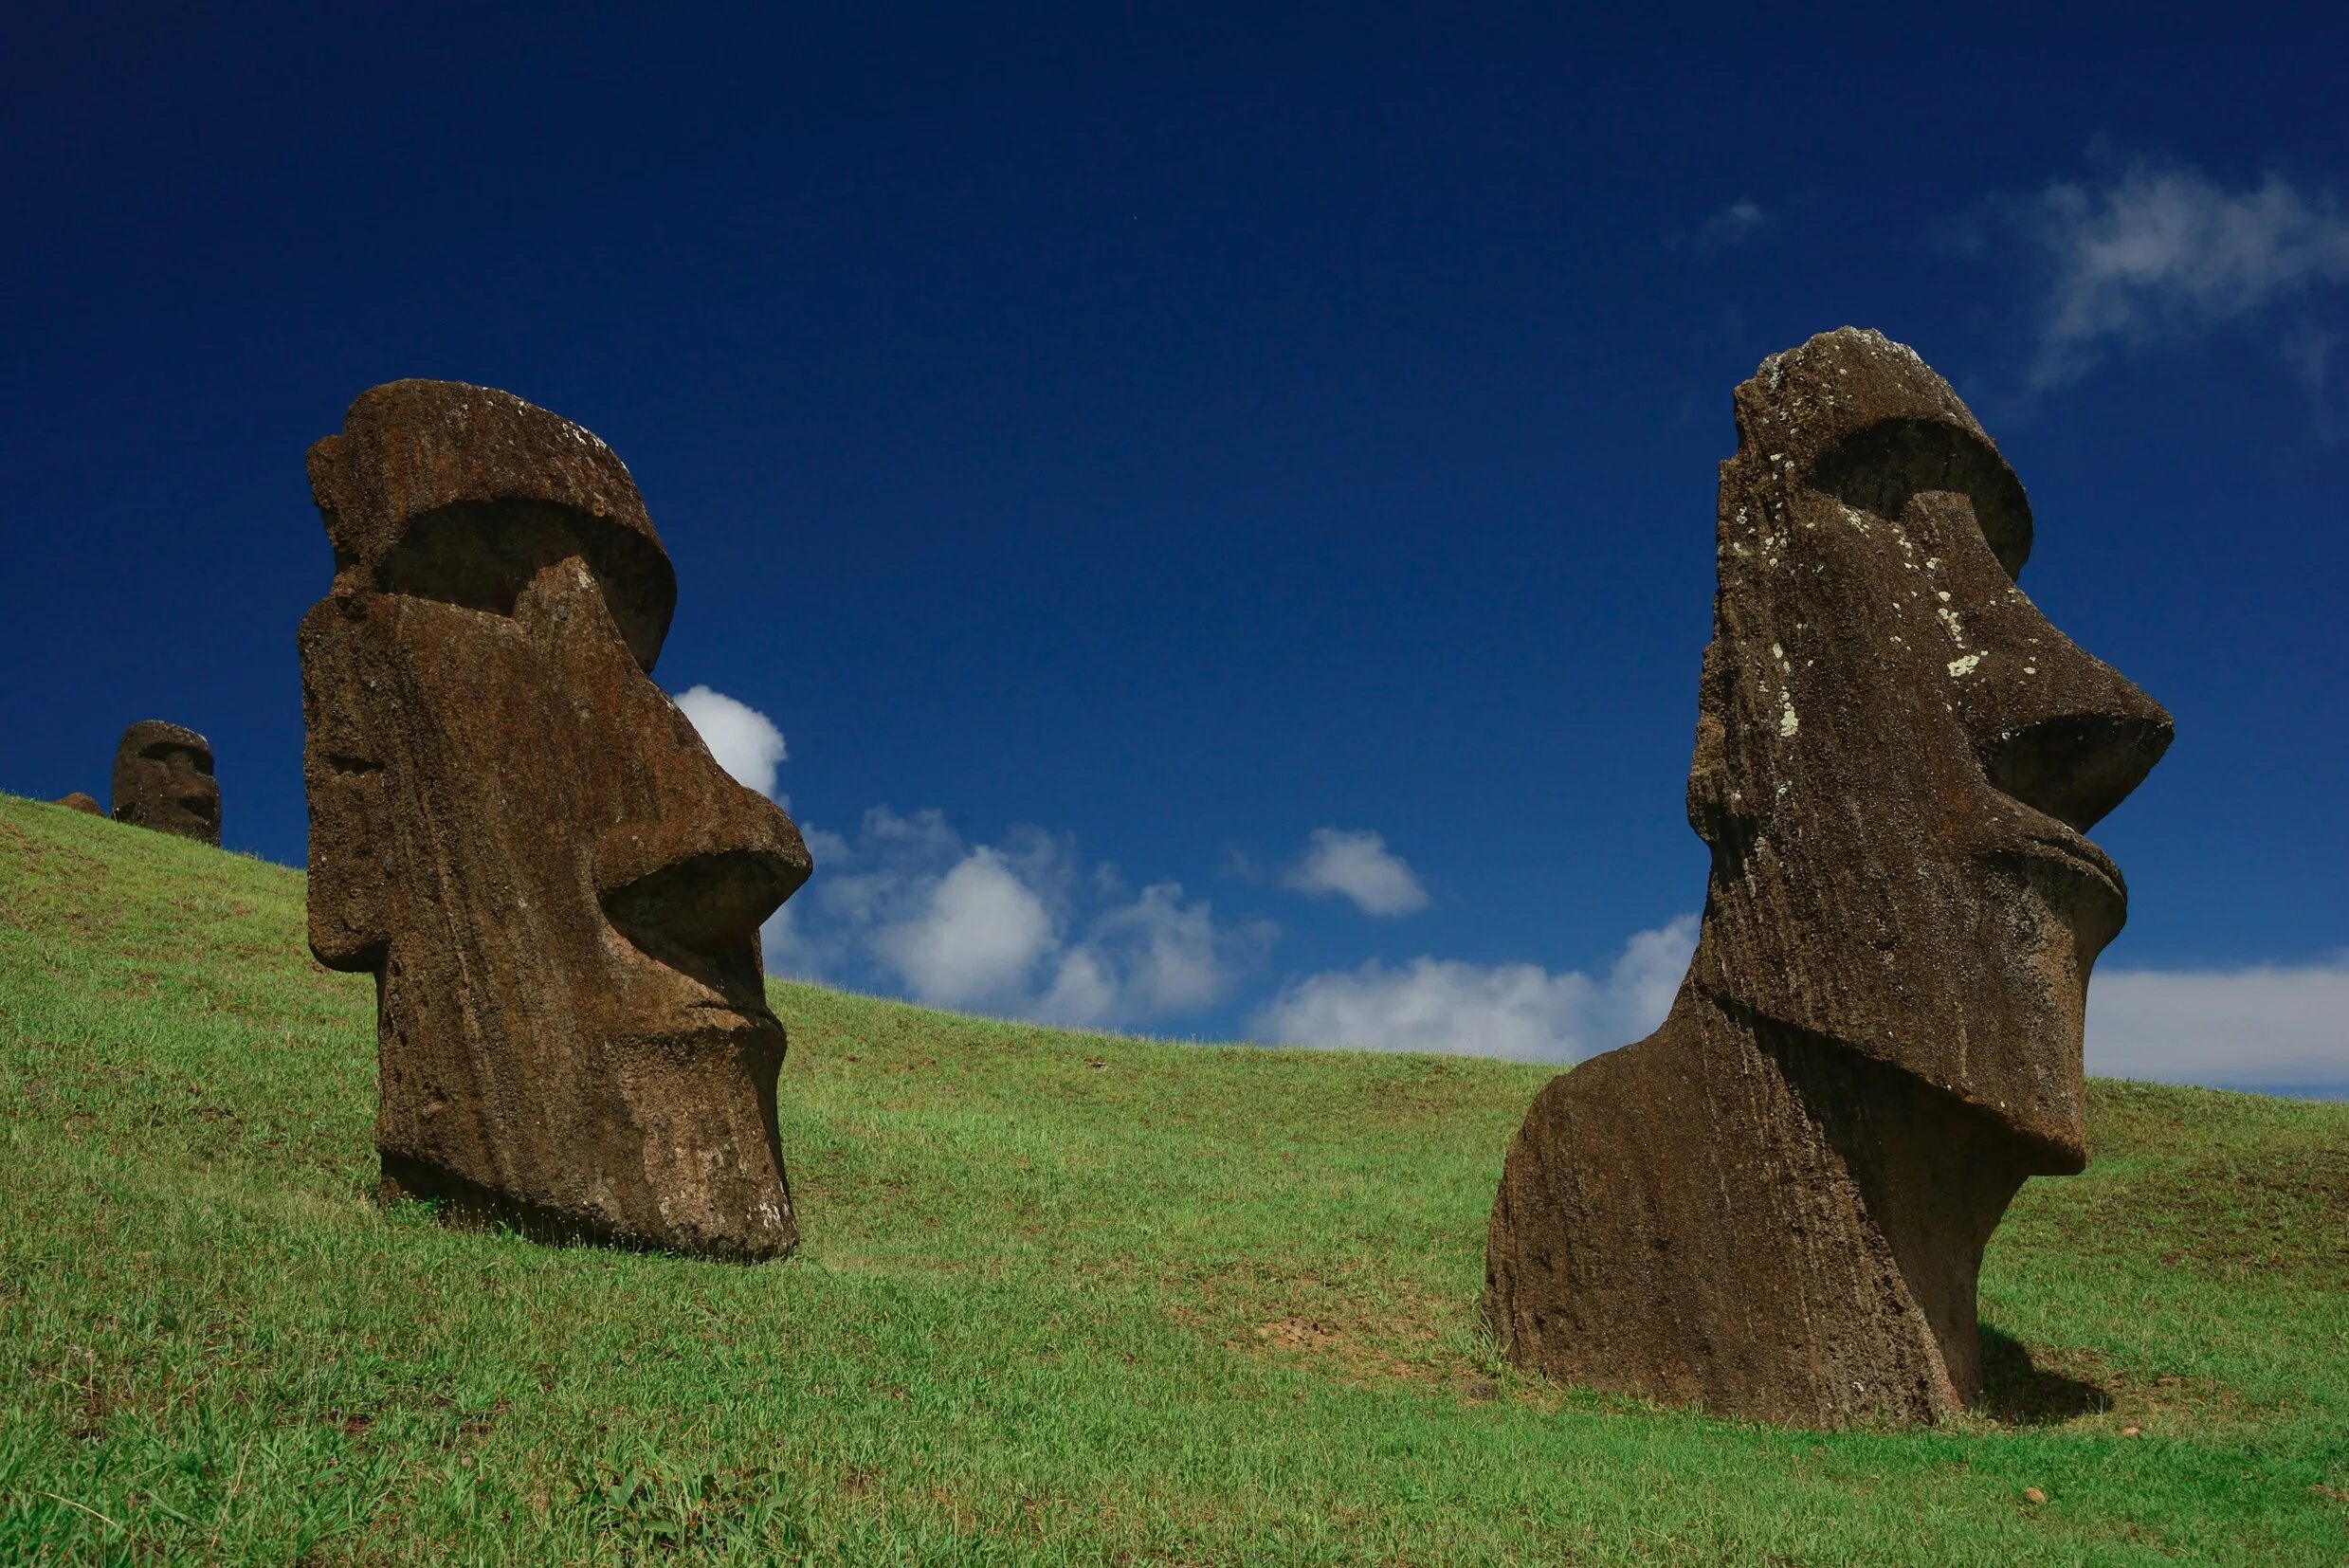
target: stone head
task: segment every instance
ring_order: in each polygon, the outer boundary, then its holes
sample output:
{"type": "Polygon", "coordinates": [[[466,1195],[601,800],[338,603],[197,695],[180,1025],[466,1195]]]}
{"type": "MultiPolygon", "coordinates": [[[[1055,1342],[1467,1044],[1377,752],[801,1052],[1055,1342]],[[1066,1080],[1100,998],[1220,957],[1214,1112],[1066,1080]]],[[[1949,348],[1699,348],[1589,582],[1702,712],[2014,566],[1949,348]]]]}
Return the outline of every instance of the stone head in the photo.
{"type": "Polygon", "coordinates": [[[2055,629],[2017,587],[2034,527],[2023,486],[1962,402],[1912,351],[1872,333],[1843,329],[1768,360],[1735,394],[1739,447],[1721,470],[1715,632],[1704,661],[1688,814],[1714,855],[1703,932],[1690,981],[1731,1008],[1887,1064],[1985,1112],[2019,1140],[2026,1168],[2065,1173],[2083,1164],[2081,1041],[2087,974],[2126,914],[2121,874],[2085,833],[2140,782],[2167,748],[2173,724],[2160,706],[2055,629]]]}
{"type": "Polygon", "coordinates": [[[159,720],[144,720],[129,725],[118,743],[112,782],[114,819],[217,846],[220,842],[221,802],[211,749],[204,737],[185,727],[159,720]]]}
{"type": "Polygon", "coordinates": [[[784,812],[722,772],[683,715],[650,679],[675,604],[675,574],[628,472],[606,445],[583,428],[504,392],[449,382],[400,381],[368,391],[309,455],[310,483],[335,553],[334,585],[300,626],[310,811],[310,944],[322,963],[378,975],[381,1090],[377,1138],[389,1189],[479,1201],[564,1231],[719,1255],[775,1256],[796,1239],[773,1115],[785,1034],[764,1001],[758,926],[810,871],[802,838],[784,812]]]}

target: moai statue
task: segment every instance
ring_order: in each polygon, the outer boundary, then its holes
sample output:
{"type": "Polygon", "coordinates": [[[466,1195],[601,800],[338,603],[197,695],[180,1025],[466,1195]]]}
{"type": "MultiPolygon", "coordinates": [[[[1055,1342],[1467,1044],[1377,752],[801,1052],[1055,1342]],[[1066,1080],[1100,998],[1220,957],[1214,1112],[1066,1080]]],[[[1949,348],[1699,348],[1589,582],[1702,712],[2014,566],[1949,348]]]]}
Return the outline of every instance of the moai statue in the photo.
{"type": "Polygon", "coordinates": [[[1699,946],[1666,1023],[1648,1039],[1584,1063],[1544,1087],[1512,1145],[1490,1220],[1485,1315],[1511,1360],[1559,1378],[1750,1418],[1804,1426],[1934,1421],[1978,1395],[1977,1272],[1985,1243],[2024,1178],[2084,1169],[2082,1029],[2088,970],[2126,912],[2121,873],[2083,834],[2142,780],[2171,740],[2171,718],[2129,683],[2066,639],[2015,587],[2033,529],[2023,487],[1958,397],[1913,352],[1876,334],[1842,329],[1768,360],[1734,395],[1740,445],[1721,472],[1714,635],[1703,661],[1687,814],[1713,857],[1699,946]]]}
{"type": "Polygon", "coordinates": [[[113,819],[219,846],[222,805],[211,749],[204,737],[182,726],[158,720],[144,720],[129,725],[118,743],[112,782],[113,819]]]}
{"type": "Polygon", "coordinates": [[[105,814],[95,798],[82,792],[73,792],[56,800],[54,804],[85,814],[101,816],[105,814]]]}
{"type": "Polygon", "coordinates": [[[803,838],[784,812],[722,772],[684,716],[649,678],[675,606],[675,575],[627,468],[595,435],[508,393],[462,384],[411,380],[376,387],[350,405],[343,430],[310,448],[309,477],[335,555],[333,586],[300,624],[310,836],[309,943],[322,964],[377,976],[381,1193],[440,1199],[453,1221],[510,1223],[527,1233],[746,1260],[781,1256],[797,1237],[777,1137],[774,1088],[787,1040],[764,995],[758,926],[810,873],[803,838]]]}

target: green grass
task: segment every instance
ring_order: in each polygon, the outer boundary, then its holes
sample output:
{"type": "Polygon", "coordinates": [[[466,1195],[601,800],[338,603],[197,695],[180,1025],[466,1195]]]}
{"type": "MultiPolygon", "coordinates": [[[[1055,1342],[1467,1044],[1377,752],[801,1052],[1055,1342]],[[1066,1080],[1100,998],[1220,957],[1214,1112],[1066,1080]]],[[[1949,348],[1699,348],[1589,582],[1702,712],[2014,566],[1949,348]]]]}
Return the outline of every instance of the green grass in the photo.
{"type": "Polygon", "coordinates": [[[1938,1431],[1813,1434],[1731,1424],[1520,1378],[1496,1362],[1475,1323],[1484,1217],[1502,1151],[1543,1070],[1486,1061],[1184,1047],[961,1018],[799,985],[774,988],[794,1038],[781,1090],[784,1139],[808,1241],[789,1263],[749,1269],[441,1230],[422,1209],[372,1206],[372,984],[317,969],[302,948],[302,879],[285,869],[8,796],[0,801],[0,1561],[1471,1563],[2332,1563],[2349,1553],[2349,1107],[2102,1082],[2091,1085],[2092,1172],[2029,1186],[1989,1252],[1981,1299],[1996,1370],[1992,1412],[1938,1431]]]}

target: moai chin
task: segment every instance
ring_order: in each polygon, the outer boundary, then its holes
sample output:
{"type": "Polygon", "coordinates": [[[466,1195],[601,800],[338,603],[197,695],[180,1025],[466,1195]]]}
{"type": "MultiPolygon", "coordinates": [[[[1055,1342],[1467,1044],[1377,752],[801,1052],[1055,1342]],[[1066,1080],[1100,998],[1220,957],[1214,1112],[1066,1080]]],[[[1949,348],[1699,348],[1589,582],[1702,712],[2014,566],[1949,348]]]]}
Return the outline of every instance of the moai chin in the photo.
{"type": "Polygon", "coordinates": [[[797,1235],[777,1138],[774,1097],[786,1033],[765,1003],[758,927],[811,870],[801,836],[784,812],[722,772],[683,715],[649,678],[674,608],[675,575],[628,470],[596,436],[510,393],[455,383],[406,380],[368,391],[308,456],[310,482],[335,553],[333,586],[300,624],[310,836],[309,943],[321,963],[377,976],[382,1193],[438,1198],[453,1220],[511,1223],[530,1233],[753,1261],[787,1253],[797,1235]]]}
{"type": "Polygon", "coordinates": [[[1714,636],[1703,661],[1687,814],[1713,856],[1699,948],[1666,1021],[1652,1036],[1561,1074],[1539,1095],[1508,1155],[1489,1226],[1485,1315],[1510,1358],[1560,1378],[1744,1417],[1805,1426],[1934,1421],[1979,1394],[1976,1279],[1984,1244],[2025,1177],[2084,1169],[2082,1030],[2089,967],[2125,917],[2121,873],[2083,834],[2142,780],[2172,738],[2166,712],[2049,625],[2015,585],[2033,527],[2022,486],[1965,406],[1913,352],[1878,335],[1845,328],[1770,359],[1735,394],[1739,447],[1721,471],[1714,636]]]}
{"type": "Polygon", "coordinates": [[[118,743],[112,779],[113,819],[216,846],[220,845],[221,801],[211,749],[204,737],[186,727],[159,720],[141,720],[127,727],[118,743]]]}

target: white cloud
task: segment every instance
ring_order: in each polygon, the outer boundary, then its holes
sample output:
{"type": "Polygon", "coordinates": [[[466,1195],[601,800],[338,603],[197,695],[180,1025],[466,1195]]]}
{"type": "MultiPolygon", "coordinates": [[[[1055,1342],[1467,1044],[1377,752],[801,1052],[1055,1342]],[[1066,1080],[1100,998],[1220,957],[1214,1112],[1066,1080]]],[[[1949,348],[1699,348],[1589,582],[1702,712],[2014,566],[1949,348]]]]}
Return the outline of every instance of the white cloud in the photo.
{"type": "Polygon", "coordinates": [[[806,833],[819,872],[766,926],[767,963],[775,974],[902,992],[927,1004],[1078,1025],[1135,1025],[1202,1011],[1227,1000],[1239,977],[1259,959],[1274,933],[1265,922],[1220,923],[1208,901],[1185,901],[1180,884],[1162,881],[1131,894],[1112,866],[1083,866],[1071,843],[1030,828],[1014,830],[1000,846],[968,846],[935,809],[903,815],[880,806],[868,811],[853,839],[813,829],[806,833]]]}
{"type": "Polygon", "coordinates": [[[1281,878],[1284,886],[1316,896],[1337,893],[1348,898],[1366,913],[1384,916],[1401,915],[1425,907],[1429,901],[1425,888],[1406,862],[1387,849],[1382,836],[1374,831],[1348,831],[1331,828],[1315,829],[1300,860],[1281,878]]]}
{"type": "Polygon", "coordinates": [[[761,712],[705,684],[696,684],[674,698],[720,766],[738,782],[765,796],[774,797],[778,766],[788,757],[785,739],[778,728],[761,712]]]}
{"type": "Polygon", "coordinates": [[[1207,900],[1185,903],[1180,884],[1164,882],[1147,886],[1130,902],[1104,910],[1091,922],[1084,939],[1071,950],[1039,1015],[1066,1021],[1098,1024],[1124,1019],[1184,1015],[1211,1008],[1228,997],[1240,973],[1253,963],[1276,934],[1269,922],[1250,921],[1232,929],[1218,925],[1207,900]]]}
{"type": "Polygon", "coordinates": [[[900,933],[890,945],[902,951],[905,930],[928,913],[935,890],[970,853],[960,838],[935,809],[901,815],[885,805],[867,810],[853,837],[801,824],[815,869],[813,876],[762,928],[768,969],[792,977],[896,988],[903,975],[881,950],[883,932],[900,933]]]}
{"type": "Polygon", "coordinates": [[[787,900],[760,927],[760,937],[763,961],[768,973],[811,979],[819,976],[822,967],[821,958],[811,951],[800,929],[799,918],[803,905],[787,900]]]}
{"type": "Polygon", "coordinates": [[[1064,955],[1051,986],[1035,1010],[1038,1018],[1054,1023],[1083,1023],[1107,1016],[1117,1010],[1120,997],[1116,982],[1103,966],[1099,956],[1087,948],[1080,947],[1064,955]]]}
{"type": "MultiPolygon", "coordinates": [[[[2349,215],[2328,192],[2306,192],[2275,173],[2254,186],[2231,191],[2194,168],[2140,163],[2101,183],[2054,182],[2030,201],[2008,206],[2006,214],[2038,254],[2043,278],[2037,353],[2029,374],[2040,390],[2072,379],[2096,365],[2109,349],[2189,338],[2256,317],[2323,285],[2349,282],[2349,215]]],[[[2297,365],[2312,357],[2304,324],[2283,337],[2278,351],[2297,365]]]]}
{"type": "Polygon", "coordinates": [[[874,938],[874,950],[905,980],[916,999],[934,1005],[967,1008],[1014,1003],[1028,992],[1030,972],[1055,942],[1053,921],[1042,899],[1011,867],[1000,851],[980,846],[931,887],[915,915],[879,929],[874,938]]]}
{"type": "Polygon", "coordinates": [[[1393,970],[1374,960],[1354,971],[1326,971],[1291,984],[1255,1015],[1251,1029],[1262,1038],[1282,1043],[1489,1056],[1560,1062],[1579,1060],[1643,1036],[1663,1020],[1694,950],[1698,921],[1692,913],[1633,937],[1602,980],[1574,970],[1555,975],[1533,963],[1490,966],[1422,957],[1393,970]]]}
{"type": "Polygon", "coordinates": [[[2086,1034],[2087,1070],[2104,1076],[2284,1091],[2349,1088],[2349,952],[2324,961],[2296,966],[2263,965],[2229,971],[2097,971],[2090,983],[2086,1034]]]}

